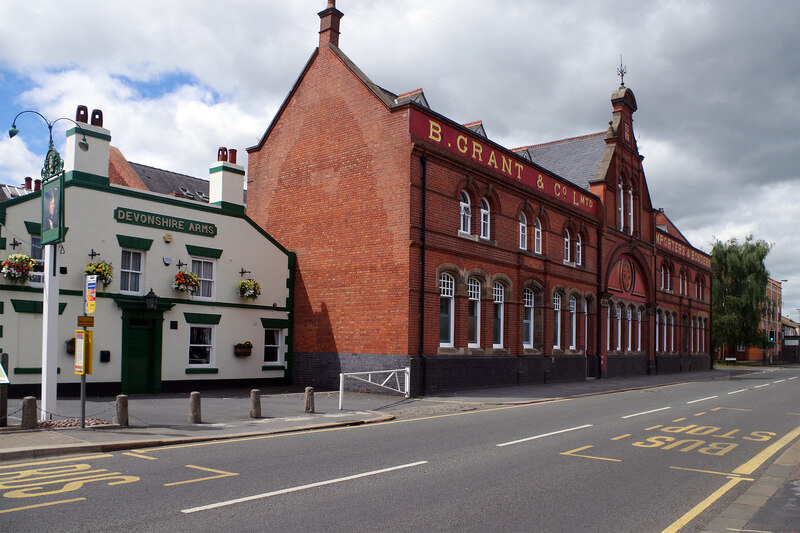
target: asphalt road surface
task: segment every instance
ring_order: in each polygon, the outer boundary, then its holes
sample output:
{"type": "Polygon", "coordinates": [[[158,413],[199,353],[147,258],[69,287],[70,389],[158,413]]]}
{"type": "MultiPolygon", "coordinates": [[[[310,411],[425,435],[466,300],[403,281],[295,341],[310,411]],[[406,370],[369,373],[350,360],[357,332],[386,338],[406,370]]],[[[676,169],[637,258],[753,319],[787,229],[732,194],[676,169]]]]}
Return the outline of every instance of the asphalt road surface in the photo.
{"type": "Polygon", "coordinates": [[[479,410],[402,419],[387,423],[10,464],[0,467],[0,531],[472,531],[572,531],[698,531],[746,490],[763,470],[800,432],[800,369],[773,369],[727,381],[698,382],[538,404],[489,407],[479,410]]]}

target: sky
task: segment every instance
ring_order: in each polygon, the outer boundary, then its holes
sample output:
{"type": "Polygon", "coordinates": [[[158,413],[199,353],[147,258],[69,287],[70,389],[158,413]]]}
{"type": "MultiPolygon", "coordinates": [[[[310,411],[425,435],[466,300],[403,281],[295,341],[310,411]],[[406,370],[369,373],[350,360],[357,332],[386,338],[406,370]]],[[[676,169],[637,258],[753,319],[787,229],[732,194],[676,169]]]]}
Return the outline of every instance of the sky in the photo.
{"type": "MultiPolygon", "coordinates": [[[[749,234],[774,244],[766,263],[773,279],[783,280],[784,316],[800,320],[800,248],[798,241],[800,167],[800,2],[793,0],[751,1],[549,0],[337,0],[337,7],[343,14],[339,47],[377,84],[398,94],[422,87],[432,109],[460,123],[482,120],[489,138],[509,149],[606,130],[611,116],[610,96],[619,84],[620,55],[627,71],[624,81],[638,99],[634,127],[653,206],[662,208],[694,246],[709,253],[714,240],[743,239],[749,234]]],[[[220,146],[238,149],[246,166],[245,149],[257,143],[318,43],[319,13],[327,0],[230,0],[223,2],[188,0],[119,2],[84,0],[80,2],[4,0],[0,5],[0,119],[9,125],[20,110],[37,110],[50,119],[74,118],[77,105],[102,110],[113,141],[129,161],[205,178],[220,146]]],[[[47,147],[47,128],[39,118],[28,113],[17,120],[20,135],[0,138],[0,183],[20,184],[26,176],[38,177],[47,147]]],[[[63,147],[67,120],[54,126],[56,148],[63,147]]]]}

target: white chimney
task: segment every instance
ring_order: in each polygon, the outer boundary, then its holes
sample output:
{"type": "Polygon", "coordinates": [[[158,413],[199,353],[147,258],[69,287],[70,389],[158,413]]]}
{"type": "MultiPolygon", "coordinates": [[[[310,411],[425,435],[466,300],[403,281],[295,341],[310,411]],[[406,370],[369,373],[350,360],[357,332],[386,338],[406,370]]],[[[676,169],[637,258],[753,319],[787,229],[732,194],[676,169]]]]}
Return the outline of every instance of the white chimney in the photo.
{"type": "Polygon", "coordinates": [[[74,171],[88,174],[108,179],[109,171],[110,131],[104,128],[102,110],[92,110],[91,124],[87,123],[87,107],[82,105],[77,107],[76,121],[80,126],[74,126],[67,131],[66,147],[64,157],[64,171],[69,172],[74,171]]]}
{"type": "Polygon", "coordinates": [[[243,166],[236,164],[237,151],[233,149],[229,150],[222,146],[218,151],[218,160],[210,166],[209,203],[223,207],[237,206],[243,209],[244,182],[245,174],[243,166]]]}

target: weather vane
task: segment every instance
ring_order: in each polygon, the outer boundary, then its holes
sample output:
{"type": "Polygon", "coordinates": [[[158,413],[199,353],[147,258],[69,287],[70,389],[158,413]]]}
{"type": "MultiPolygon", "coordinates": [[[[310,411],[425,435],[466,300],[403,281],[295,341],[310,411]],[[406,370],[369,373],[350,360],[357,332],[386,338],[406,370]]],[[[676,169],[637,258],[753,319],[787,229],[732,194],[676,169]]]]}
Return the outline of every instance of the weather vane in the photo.
{"type": "Polygon", "coordinates": [[[620,55],[620,65],[617,69],[617,74],[620,78],[621,82],[621,86],[623,87],[625,86],[624,81],[624,76],[627,72],[626,67],[623,65],[622,60],[622,55],[620,55]]]}

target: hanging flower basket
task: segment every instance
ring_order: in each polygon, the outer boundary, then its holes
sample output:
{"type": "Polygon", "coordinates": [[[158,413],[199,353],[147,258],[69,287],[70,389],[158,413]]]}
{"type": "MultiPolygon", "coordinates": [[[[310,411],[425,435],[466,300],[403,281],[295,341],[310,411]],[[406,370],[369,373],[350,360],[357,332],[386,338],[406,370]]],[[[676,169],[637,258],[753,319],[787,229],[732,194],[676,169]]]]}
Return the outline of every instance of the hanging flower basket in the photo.
{"type": "Polygon", "coordinates": [[[249,340],[244,342],[238,343],[234,346],[234,355],[240,357],[246,357],[251,355],[253,345],[249,340]]]}
{"type": "Polygon", "coordinates": [[[96,275],[98,280],[102,283],[104,289],[112,282],[113,276],[113,266],[105,261],[98,262],[92,262],[87,264],[83,271],[84,274],[91,275],[96,275]]]}
{"type": "Polygon", "coordinates": [[[200,282],[198,276],[191,272],[179,271],[175,276],[173,283],[173,289],[176,291],[193,293],[199,290],[200,286],[200,282]]]}
{"type": "Polygon", "coordinates": [[[30,278],[30,274],[36,263],[34,259],[24,254],[10,254],[7,259],[2,262],[2,273],[6,279],[15,283],[23,284],[30,278]]]}
{"type": "Polygon", "coordinates": [[[238,292],[241,297],[245,297],[253,300],[260,296],[261,292],[261,286],[258,281],[257,281],[252,278],[238,281],[237,288],[238,292]]]}

